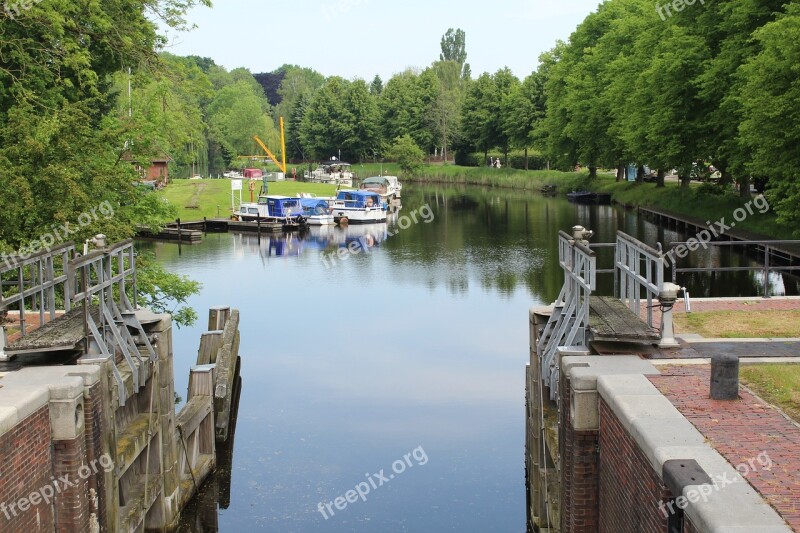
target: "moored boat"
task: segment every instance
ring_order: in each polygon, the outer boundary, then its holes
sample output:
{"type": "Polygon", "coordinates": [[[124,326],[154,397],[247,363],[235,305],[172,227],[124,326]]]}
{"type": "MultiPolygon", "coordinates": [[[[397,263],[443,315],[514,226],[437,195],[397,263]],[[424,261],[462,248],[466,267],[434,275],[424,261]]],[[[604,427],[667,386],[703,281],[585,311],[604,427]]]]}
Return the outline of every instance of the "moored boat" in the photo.
{"type": "Polygon", "coordinates": [[[237,218],[242,221],[249,221],[280,222],[288,229],[306,225],[306,217],[299,198],[274,195],[263,195],[258,198],[258,203],[242,203],[239,210],[236,214],[237,218]]]}
{"type": "Polygon", "coordinates": [[[396,199],[401,198],[402,186],[396,176],[376,176],[364,179],[360,185],[360,189],[372,191],[378,193],[384,201],[390,204],[396,199]]]}
{"type": "Polygon", "coordinates": [[[380,195],[374,192],[367,190],[346,190],[339,192],[332,205],[334,218],[337,223],[345,220],[349,223],[356,224],[382,222],[386,222],[387,212],[386,204],[381,199],[380,195]]]}
{"type": "Polygon", "coordinates": [[[304,174],[304,180],[308,182],[335,184],[340,186],[349,187],[353,187],[353,174],[351,170],[351,165],[334,157],[329,160],[321,162],[317,168],[311,172],[307,171],[304,174]]]}
{"type": "Polygon", "coordinates": [[[328,201],[318,198],[299,198],[307,224],[318,226],[335,224],[334,218],[328,201]]]}
{"type": "Polygon", "coordinates": [[[575,203],[584,204],[606,205],[611,203],[611,197],[610,193],[598,193],[587,191],[574,191],[567,194],[568,200],[575,203]]]}

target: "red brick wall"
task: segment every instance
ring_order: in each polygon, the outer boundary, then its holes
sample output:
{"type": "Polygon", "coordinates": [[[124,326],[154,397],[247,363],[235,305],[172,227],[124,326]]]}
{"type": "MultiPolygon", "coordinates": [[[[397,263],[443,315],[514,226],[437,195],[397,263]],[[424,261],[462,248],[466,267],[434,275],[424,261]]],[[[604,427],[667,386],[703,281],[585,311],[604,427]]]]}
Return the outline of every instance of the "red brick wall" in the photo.
{"type": "Polygon", "coordinates": [[[20,498],[28,498],[31,492],[50,483],[52,459],[50,445],[50,430],[49,407],[45,405],[0,437],[0,455],[3,459],[0,463],[0,507],[0,527],[0,531],[19,531],[27,533],[38,531],[52,531],[54,527],[53,507],[43,502],[24,511],[20,511],[16,506],[20,498]]]}
{"type": "Polygon", "coordinates": [[[615,533],[662,533],[666,530],[667,520],[658,507],[660,503],[669,499],[670,494],[661,481],[660,476],[653,471],[646,457],[602,398],[600,398],[600,489],[599,493],[600,511],[600,532],[615,533]]]}
{"type": "Polygon", "coordinates": [[[588,533],[597,531],[599,520],[599,491],[598,462],[598,431],[574,431],[570,418],[569,381],[562,377],[560,385],[561,407],[561,420],[559,442],[562,472],[561,487],[561,524],[563,533],[588,533]]]}
{"type": "Polygon", "coordinates": [[[105,486],[105,477],[103,468],[99,461],[104,452],[103,445],[103,437],[106,433],[106,418],[103,409],[101,384],[97,383],[89,391],[88,397],[84,401],[85,432],[86,440],[86,462],[96,461],[97,473],[93,472],[88,481],[89,488],[95,490],[95,498],[89,498],[90,512],[97,515],[101,533],[109,530],[106,521],[107,514],[106,509],[109,502],[106,501],[105,486]]]}
{"type": "Polygon", "coordinates": [[[72,440],[53,441],[54,475],[57,479],[64,479],[59,484],[60,492],[56,497],[55,505],[56,519],[56,531],[70,532],[89,531],[88,492],[88,480],[81,477],[79,471],[86,462],[85,445],[85,439],[81,436],[72,440]]]}

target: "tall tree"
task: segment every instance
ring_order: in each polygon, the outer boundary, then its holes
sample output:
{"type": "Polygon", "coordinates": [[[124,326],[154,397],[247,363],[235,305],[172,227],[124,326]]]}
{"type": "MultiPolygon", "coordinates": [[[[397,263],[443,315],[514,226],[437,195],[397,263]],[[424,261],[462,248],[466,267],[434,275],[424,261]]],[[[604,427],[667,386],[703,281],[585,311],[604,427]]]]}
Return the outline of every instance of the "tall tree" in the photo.
{"type": "Polygon", "coordinates": [[[800,166],[800,127],[800,83],[797,76],[797,67],[800,63],[800,4],[787,4],[785,13],[756,31],[754,36],[761,48],[760,52],[749,60],[741,69],[739,74],[744,83],[740,95],[743,106],[744,118],[740,128],[742,145],[752,154],[752,160],[748,162],[747,170],[759,176],[769,176],[770,188],[767,192],[773,208],[778,214],[780,219],[796,234],[800,234],[796,228],[800,227],[800,182],[797,177],[800,166]]]}
{"type": "Polygon", "coordinates": [[[471,70],[469,64],[465,62],[467,61],[466,42],[466,35],[464,31],[460,29],[449,28],[441,40],[441,48],[440,61],[452,61],[459,65],[461,76],[465,79],[469,79],[471,75],[471,70]]]}

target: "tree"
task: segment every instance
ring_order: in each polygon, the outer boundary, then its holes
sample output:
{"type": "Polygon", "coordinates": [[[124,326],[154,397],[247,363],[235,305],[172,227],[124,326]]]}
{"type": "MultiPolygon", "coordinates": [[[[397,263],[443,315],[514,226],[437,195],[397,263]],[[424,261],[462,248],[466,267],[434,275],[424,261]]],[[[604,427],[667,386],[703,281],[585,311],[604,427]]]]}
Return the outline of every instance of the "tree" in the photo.
{"type": "Polygon", "coordinates": [[[533,146],[536,140],[535,131],[545,112],[545,102],[543,76],[535,71],[526,78],[522,84],[515,85],[502,101],[502,111],[503,129],[512,147],[523,149],[525,154],[525,169],[528,170],[528,153],[529,147],[533,146]]]}
{"type": "Polygon", "coordinates": [[[503,127],[502,102],[514,89],[520,82],[507,67],[499,70],[493,76],[486,73],[482,74],[476,81],[470,84],[467,90],[461,116],[461,126],[463,134],[468,141],[484,153],[484,159],[488,158],[488,150],[498,146],[502,149],[506,157],[506,165],[510,142],[509,137],[503,127]]]}
{"type": "Polygon", "coordinates": [[[383,82],[380,76],[376,75],[370,85],[370,94],[374,96],[379,96],[382,94],[384,86],[383,87],[383,82]]]}
{"type": "Polygon", "coordinates": [[[434,109],[440,90],[436,74],[427,70],[419,74],[408,70],[392,77],[387,83],[381,96],[379,104],[383,137],[389,139],[408,134],[415,140],[416,144],[426,151],[432,151],[438,136],[436,132],[436,117],[434,109]]]}
{"type": "MultiPolygon", "coordinates": [[[[54,225],[69,223],[78,231],[72,237],[77,242],[97,233],[105,233],[111,241],[132,237],[147,198],[133,185],[137,177],[132,165],[122,159],[132,135],[131,124],[119,119],[116,112],[118,93],[113,90],[115,72],[127,66],[138,72],[158,67],[157,52],[166,41],[156,33],[154,18],[173,28],[185,28],[185,12],[195,4],[210,5],[207,0],[126,0],[93,3],[90,8],[83,4],[61,0],[35,3],[13,20],[4,13],[0,18],[0,132],[0,221],[0,247],[7,250],[17,249],[31,239],[50,231],[54,225]],[[100,217],[87,226],[75,227],[79,216],[106,202],[113,207],[113,217],[100,217]]],[[[147,267],[139,275],[146,275],[147,267]]]]}
{"type": "MultiPolygon", "coordinates": [[[[797,177],[800,170],[800,130],[797,125],[800,114],[800,89],[795,72],[800,60],[800,4],[787,4],[785,13],[756,31],[754,37],[761,49],[758,54],[750,58],[739,72],[743,83],[741,94],[744,118],[740,128],[742,145],[753,155],[746,169],[756,175],[770,177],[770,188],[766,191],[771,203],[781,222],[792,228],[800,227],[800,182],[797,177]]],[[[795,228],[793,233],[800,234],[795,228]]]]}
{"type": "Polygon", "coordinates": [[[422,167],[425,155],[409,134],[395,138],[394,142],[386,154],[387,159],[396,161],[404,172],[412,175],[417,173],[422,167]]]}
{"type": "Polygon", "coordinates": [[[208,109],[209,134],[212,141],[220,146],[227,166],[231,164],[235,156],[261,152],[253,138],[256,134],[269,146],[278,146],[279,137],[268,110],[268,105],[259,86],[243,80],[239,80],[219,91],[208,109]]]}
{"type": "Polygon", "coordinates": [[[459,65],[459,71],[463,79],[469,79],[471,75],[470,65],[466,62],[467,58],[466,45],[466,36],[464,30],[449,28],[441,40],[441,48],[440,61],[452,61],[459,65]]]}

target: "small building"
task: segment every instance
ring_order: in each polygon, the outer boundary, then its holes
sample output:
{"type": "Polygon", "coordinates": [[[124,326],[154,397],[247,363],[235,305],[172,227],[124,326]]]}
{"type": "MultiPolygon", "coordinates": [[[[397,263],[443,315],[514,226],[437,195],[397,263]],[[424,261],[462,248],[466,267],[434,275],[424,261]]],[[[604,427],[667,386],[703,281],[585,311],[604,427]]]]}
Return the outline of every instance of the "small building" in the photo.
{"type": "Polygon", "coordinates": [[[169,172],[168,168],[169,164],[173,159],[165,154],[163,154],[148,160],[146,165],[134,158],[130,153],[126,153],[122,159],[132,164],[139,175],[142,182],[147,182],[152,183],[157,189],[166,186],[169,182],[169,172]]]}

